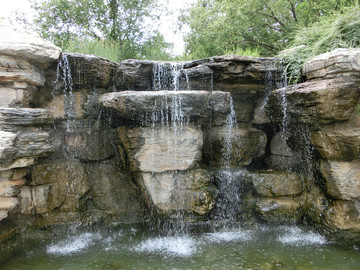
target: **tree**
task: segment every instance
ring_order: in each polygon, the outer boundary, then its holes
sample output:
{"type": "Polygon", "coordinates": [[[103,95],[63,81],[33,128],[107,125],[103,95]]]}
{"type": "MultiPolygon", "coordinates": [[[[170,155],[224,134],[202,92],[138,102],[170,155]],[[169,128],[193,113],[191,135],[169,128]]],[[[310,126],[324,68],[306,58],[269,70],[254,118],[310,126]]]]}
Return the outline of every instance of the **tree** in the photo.
{"type": "Polygon", "coordinates": [[[52,41],[57,45],[65,49],[69,46],[70,41],[77,40],[99,40],[113,42],[118,44],[120,59],[131,58],[137,58],[141,54],[142,46],[150,41],[158,40],[159,33],[153,30],[146,24],[146,20],[153,21],[158,17],[155,13],[157,5],[155,0],[50,0],[40,0],[33,3],[33,8],[37,11],[38,15],[34,22],[39,26],[41,36],[52,41]]]}
{"type": "Polygon", "coordinates": [[[262,55],[274,55],[287,46],[292,39],[292,33],[299,27],[305,27],[317,21],[323,16],[336,12],[340,12],[345,7],[358,4],[359,0],[256,0],[199,0],[187,10],[184,10],[180,20],[182,24],[188,24],[190,28],[190,32],[185,38],[187,52],[195,57],[205,57],[231,51],[235,51],[238,49],[253,49],[260,50],[262,55]]]}

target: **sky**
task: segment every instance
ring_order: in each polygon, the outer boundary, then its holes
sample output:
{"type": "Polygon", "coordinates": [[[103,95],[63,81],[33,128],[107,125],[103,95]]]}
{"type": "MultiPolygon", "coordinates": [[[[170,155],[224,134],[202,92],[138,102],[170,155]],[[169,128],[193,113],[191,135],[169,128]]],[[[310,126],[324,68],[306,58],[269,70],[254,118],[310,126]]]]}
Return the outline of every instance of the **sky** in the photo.
{"type": "MultiPolygon", "coordinates": [[[[174,55],[180,55],[184,50],[183,34],[188,30],[184,29],[182,33],[173,33],[176,29],[176,24],[177,18],[179,14],[179,9],[184,8],[197,0],[159,0],[164,5],[168,5],[168,8],[171,14],[163,18],[160,27],[160,31],[165,37],[165,41],[174,43],[174,55]]],[[[1,0],[0,17],[14,17],[15,11],[19,11],[31,15],[30,3],[29,0],[1,0]]]]}

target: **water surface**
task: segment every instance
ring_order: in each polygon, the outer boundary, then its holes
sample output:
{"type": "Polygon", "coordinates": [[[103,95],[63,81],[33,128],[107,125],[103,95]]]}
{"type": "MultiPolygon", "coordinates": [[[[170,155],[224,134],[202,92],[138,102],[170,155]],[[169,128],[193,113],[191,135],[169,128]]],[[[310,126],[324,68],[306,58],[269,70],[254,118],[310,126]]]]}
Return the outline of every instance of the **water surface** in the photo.
{"type": "Polygon", "coordinates": [[[15,256],[4,264],[0,269],[48,269],[154,269],[311,269],[360,269],[360,251],[355,247],[337,245],[330,242],[320,234],[301,228],[293,226],[281,226],[275,228],[263,227],[257,230],[245,230],[241,229],[223,230],[214,233],[169,235],[161,236],[133,228],[125,228],[110,232],[68,232],[64,238],[60,236],[49,240],[23,240],[21,252],[16,252],[15,256]]]}

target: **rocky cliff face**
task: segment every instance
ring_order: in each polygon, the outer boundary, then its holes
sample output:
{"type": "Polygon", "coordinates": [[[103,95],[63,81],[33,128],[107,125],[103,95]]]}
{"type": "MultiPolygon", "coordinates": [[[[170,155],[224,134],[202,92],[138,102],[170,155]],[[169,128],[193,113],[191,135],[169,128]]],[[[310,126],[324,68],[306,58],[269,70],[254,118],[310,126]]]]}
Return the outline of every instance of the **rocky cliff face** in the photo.
{"type": "Polygon", "coordinates": [[[270,95],[267,109],[271,119],[280,126],[286,125],[288,134],[283,143],[292,151],[299,151],[302,147],[303,165],[303,171],[309,170],[304,179],[307,190],[307,194],[303,202],[305,213],[312,220],[324,226],[328,231],[339,233],[340,237],[350,238],[358,242],[360,233],[359,226],[360,217],[358,196],[360,175],[359,157],[359,128],[360,118],[359,112],[360,92],[359,71],[360,49],[339,49],[316,57],[304,65],[303,73],[309,81],[277,90],[270,95]]]}
{"type": "Polygon", "coordinates": [[[144,222],[152,214],[195,221],[224,218],[279,223],[309,221],[352,241],[360,241],[359,186],[359,103],[359,50],[338,50],[320,56],[305,64],[304,75],[309,79],[305,83],[284,88],[280,69],[274,63],[274,59],[233,56],[221,56],[186,62],[163,62],[128,60],[118,63],[94,56],[78,54],[61,54],[60,49],[26,32],[1,26],[0,30],[9,38],[0,44],[0,224],[2,236],[30,224],[37,226],[74,223],[118,222],[129,223],[144,222]]]}

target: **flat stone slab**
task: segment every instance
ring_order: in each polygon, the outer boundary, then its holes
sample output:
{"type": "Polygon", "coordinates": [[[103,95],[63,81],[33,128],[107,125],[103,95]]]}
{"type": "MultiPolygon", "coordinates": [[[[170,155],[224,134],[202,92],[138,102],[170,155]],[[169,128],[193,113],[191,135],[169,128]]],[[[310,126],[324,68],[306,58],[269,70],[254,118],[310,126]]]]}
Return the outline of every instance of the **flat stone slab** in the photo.
{"type": "Polygon", "coordinates": [[[43,109],[23,108],[10,108],[0,107],[0,125],[28,126],[31,125],[48,125],[53,124],[54,121],[52,113],[48,110],[43,109]]]}
{"type": "Polygon", "coordinates": [[[284,122],[284,119],[289,119],[289,116],[294,123],[302,123],[315,125],[322,124],[331,124],[335,122],[343,122],[348,120],[353,114],[357,106],[359,95],[359,77],[339,77],[339,78],[315,81],[311,81],[299,84],[287,86],[287,87],[273,91],[269,97],[266,107],[267,113],[274,122],[284,122]],[[284,111],[288,115],[284,118],[284,111]]]}
{"type": "Polygon", "coordinates": [[[340,48],[317,56],[304,64],[303,70],[303,74],[306,76],[308,80],[315,79],[333,78],[339,76],[360,74],[360,48],[350,48],[348,49],[340,48]]]}
{"type": "Polygon", "coordinates": [[[230,94],[226,92],[214,91],[165,91],[128,91],[107,93],[101,96],[100,101],[103,106],[116,110],[121,117],[130,120],[142,120],[144,121],[151,120],[155,122],[160,121],[180,121],[186,118],[202,118],[208,115],[209,110],[212,110],[214,114],[228,114],[230,111],[230,94]]]}
{"type": "Polygon", "coordinates": [[[19,27],[15,27],[7,23],[3,20],[0,21],[0,34],[1,38],[0,47],[0,53],[20,57],[42,63],[47,63],[58,60],[61,54],[61,49],[50,42],[43,39],[37,34],[35,32],[29,31],[19,27]]]}

